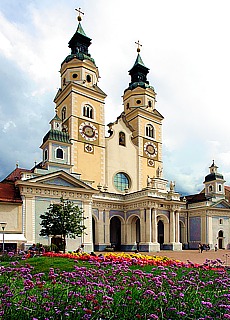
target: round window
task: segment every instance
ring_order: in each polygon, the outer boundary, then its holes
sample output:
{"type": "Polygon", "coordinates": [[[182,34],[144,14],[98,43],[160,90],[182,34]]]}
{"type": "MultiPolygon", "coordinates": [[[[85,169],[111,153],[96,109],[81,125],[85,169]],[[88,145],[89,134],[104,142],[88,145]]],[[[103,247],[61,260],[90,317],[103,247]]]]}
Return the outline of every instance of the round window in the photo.
{"type": "Polygon", "coordinates": [[[137,104],[141,104],[141,100],[138,99],[136,102],[137,104]]]}
{"type": "Polygon", "coordinates": [[[75,72],[72,76],[73,78],[77,78],[78,76],[75,72]]]}
{"type": "Polygon", "coordinates": [[[117,173],[114,177],[114,185],[117,190],[121,191],[125,191],[125,189],[129,189],[130,187],[130,179],[127,174],[120,172],[121,173],[117,173]]]}

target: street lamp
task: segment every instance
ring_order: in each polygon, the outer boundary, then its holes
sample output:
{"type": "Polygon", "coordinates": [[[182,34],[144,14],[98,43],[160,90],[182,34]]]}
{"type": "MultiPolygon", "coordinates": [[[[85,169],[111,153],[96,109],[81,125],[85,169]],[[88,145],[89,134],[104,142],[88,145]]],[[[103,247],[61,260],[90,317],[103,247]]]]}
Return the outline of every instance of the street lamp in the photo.
{"type": "Polygon", "coordinates": [[[4,243],[5,245],[4,240],[4,234],[5,228],[7,224],[6,222],[0,222],[0,224],[2,228],[3,233],[2,231],[3,237],[3,246],[2,244],[3,251],[3,255],[4,253],[4,243]]]}

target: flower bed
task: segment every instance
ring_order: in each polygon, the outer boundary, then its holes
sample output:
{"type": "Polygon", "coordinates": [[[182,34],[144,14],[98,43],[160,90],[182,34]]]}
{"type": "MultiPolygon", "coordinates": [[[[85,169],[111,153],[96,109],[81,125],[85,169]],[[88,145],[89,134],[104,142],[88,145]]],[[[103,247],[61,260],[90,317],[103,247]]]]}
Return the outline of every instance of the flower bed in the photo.
{"type": "Polygon", "coordinates": [[[95,256],[85,253],[81,254],[77,253],[67,253],[65,254],[48,252],[44,254],[44,256],[51,257],[60,257],[78,260],[85,261],[106,262],[121,263],[125,262],[130,265],[136,265],[143,266],[147,265],[156,266],[170,266],[175,265],[179,267],[185,266],[189,265],[178,260],[174,260],[166,257],[152,256],[138,254],[132,253],[113,253],[109,252],[102,255],[95,256]]]}
{"type": "MultiPolygon", "coordinates": [[[[208,266],[190,268],[191,263],[186,264],[163,257],[153,257],[136,254],[127,254],[107,253],[102,256],[92,256],[88,254],[66,254],[46,253],[45,256],[28,259],[23,267],[19,262],[12,262],[7,266],[0,266],[0,319],[4,320],[19,319],[47,320],[56,319],[92,319],[96,320],[119,319],[125,320],[134,319],[188,319],[192,320],[221,319],[230,319],[229,294],[230,280],[229,271],[219,267],[214,271],[208,266]],[[67,258],[66,262],[61,264],[65,267],[69,262],[72,266],[71,271],[60,270],[57,263],[67,258]],[[42,266],[48,261],[52,262],[53,267],[48,269],[48,273],[40,271],[42,266]]],[[[220,262],[213,263],[218,265],[220,262]]]]}

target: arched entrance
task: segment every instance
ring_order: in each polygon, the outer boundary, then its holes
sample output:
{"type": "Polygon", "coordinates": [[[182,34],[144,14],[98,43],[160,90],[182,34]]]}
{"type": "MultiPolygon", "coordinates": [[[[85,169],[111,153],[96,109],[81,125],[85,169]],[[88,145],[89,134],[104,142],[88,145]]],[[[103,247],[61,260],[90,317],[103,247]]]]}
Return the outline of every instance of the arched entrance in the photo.
{"type": "Polygon", "coordinates": [[[218,247],[219,249],[223,249],[224,245],[223,247],[223,237],[224,239],[223,235],[223,231],[221,229],[218,233],[218,247]]]}
{"type": "Polygon", "coordinates": [[[139,250],[139,245],[141,237],[140,232],[140,220],[138,217],[136,220],[136,236],[137,250],[139,250]]]}
{"type": "Polygon", "coordinates": [[[160,243],[160,249],[164,248],[163,247],[164,239],[164,224],[162,220],[159,220],[158,223],[157,227],[158,229],[158,243],[160,243]]]}
{"type": "Polygon", "coordinates": [[[113,247],[114,245],[115,250],[120,250],[121,246],[121,222],[119,218],[117,217],[112,217],[110,221],[110,242],[113,247]]]}

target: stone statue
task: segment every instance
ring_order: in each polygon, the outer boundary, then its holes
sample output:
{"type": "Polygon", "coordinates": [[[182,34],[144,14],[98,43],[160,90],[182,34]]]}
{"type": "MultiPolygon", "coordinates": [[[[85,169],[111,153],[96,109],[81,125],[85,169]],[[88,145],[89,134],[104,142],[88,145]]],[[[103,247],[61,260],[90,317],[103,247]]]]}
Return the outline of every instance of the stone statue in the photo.
{"type": "Polygon", "coordinates": [[[162,177],[163,168],[159,167],[158,166],[157,173],[157,177],[160,178],[162,177]]]}
{"type": "Polygon", "coordinates": [[[175,182],[171,181],[170,184],[170,191],[174,191],[175,186],[175,182]]]}

